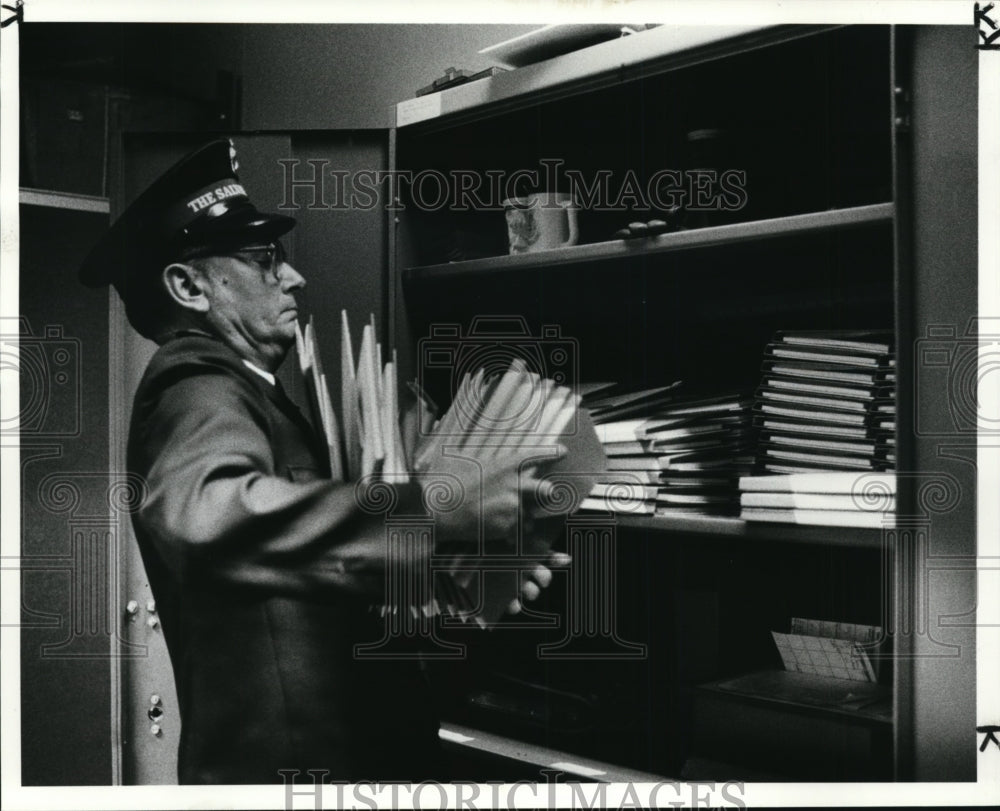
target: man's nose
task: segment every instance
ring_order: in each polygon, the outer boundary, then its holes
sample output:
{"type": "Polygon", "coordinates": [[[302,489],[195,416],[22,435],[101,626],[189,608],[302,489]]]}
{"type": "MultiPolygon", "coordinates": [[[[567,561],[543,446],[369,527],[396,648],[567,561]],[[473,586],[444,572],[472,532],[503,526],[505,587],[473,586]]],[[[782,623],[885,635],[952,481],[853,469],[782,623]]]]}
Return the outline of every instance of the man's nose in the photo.
{"type": "Polygon", "coordinates": [[[280,273],[281,284],[284,291],[291,291],[303,288],[307,284],[304,278],[288,261],[281,264],[280,273]]]}

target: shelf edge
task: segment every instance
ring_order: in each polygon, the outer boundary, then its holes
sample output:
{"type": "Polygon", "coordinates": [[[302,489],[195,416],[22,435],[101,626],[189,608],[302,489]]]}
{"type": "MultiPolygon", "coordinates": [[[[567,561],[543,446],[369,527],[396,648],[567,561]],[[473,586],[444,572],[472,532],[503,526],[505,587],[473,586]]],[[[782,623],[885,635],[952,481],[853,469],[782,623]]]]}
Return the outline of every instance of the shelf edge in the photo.
{"type": "Polygon", "coordinates": [[[687,518],[617,515],[615,519],[615,524],[631,529],[642,529],[657,533],[679,535],[684,534],[707,538],[738,538],[753,541],[791,543],[877,549],[883,546],[883,530],[874,528],[749,522],[736,518],[702,516],[687,518]]]}
{"type": "Polygon", "coordinates": [[[611,783],[654,783],[670,779],[665,776],[614,765],[534,744],[527,743],[503,736],[453,723],[447,722],[441,724],[439,736],[443,742],[514,760],[544,769],[554,769],[567,775],[576,776],[586,782],[611,783]],[[579,772],[574,771],[572,767],[579,768],[579,772]]]}
{"type": "Polygon", "coordinates": [[[416,126],[447,127],[468,116],[475,118],[496,114],[498,108],[536,104],[549,98],[574,94],[584,88],[591,89],[684,67],[812,35],[838,25],[734,25],[662,26],[630,36],[604,42],[431,94],[399,101],[393,109],[395,126],[400,130],[416,126]]]}
{"type": "Polygon", "coordinates": [[[56,191],[27,188],[21,187],[19,191],[19,203],[25,205],[108,214],[110,213],[110,202],[108,198],[56,191]]]}
{"type": "Polygon", "coordinates": [[[410,281],[493,272],[513,271],[630,257],[640,257],[675,251],[719,246],[787,236],[794,236],[893,221],[895,213],[895,203],[886,202],[861,206],[817,212],[674,232],[653,237],[625,240],[621,239],[555,249],[531,254],[509,255],[406,268],[404,277],[410,281]]]}

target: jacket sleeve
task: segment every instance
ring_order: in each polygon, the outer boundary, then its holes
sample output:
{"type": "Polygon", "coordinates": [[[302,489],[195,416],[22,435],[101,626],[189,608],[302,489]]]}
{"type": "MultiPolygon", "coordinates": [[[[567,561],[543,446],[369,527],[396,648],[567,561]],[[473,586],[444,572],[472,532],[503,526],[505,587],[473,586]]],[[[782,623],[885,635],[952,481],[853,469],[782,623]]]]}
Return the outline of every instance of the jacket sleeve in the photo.
{"type": "MultiPolygon", "coordinates": [[[[146,480],[147,496],[135,517],[138,530],[152,541],[164,563],[182,581],[194,575],[294,594],[321,594],[330,589],[345,590],[379,599],[385,591],[388,544],[384,513],[374,514],[360,506],[354,484],[327,481],[292,482],[277,474],[268,434],[268,418],[259,393],[243,377],[226,370],[201,368],[197,374],[178,375],[145,400],[138,455],[142,462],[134,467],[146,480]]],[[[393,485],[398,512],[421,510],[418,485],[393,485]]],[[[425,566],[431,551],[426,541],[423,547],[407,549],[407,566],[425,566]]]]}

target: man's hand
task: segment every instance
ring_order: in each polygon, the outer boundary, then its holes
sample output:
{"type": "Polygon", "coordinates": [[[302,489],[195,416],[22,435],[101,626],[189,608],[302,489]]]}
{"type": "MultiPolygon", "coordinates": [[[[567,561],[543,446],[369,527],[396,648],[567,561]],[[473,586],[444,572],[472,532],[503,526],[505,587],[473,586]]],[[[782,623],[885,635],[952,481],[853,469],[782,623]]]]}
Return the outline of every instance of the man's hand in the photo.
{"type": "MultiPolygon", "coordinates": [[[[482,466],[472,460],[442,456],[418,478],[427,493],[428,489],[440,486],[442,490],[457,491],[460,484],[461,496],[456,491],[454,499],[443,496],[437,509],[434,498],[427,499],[436,519],[437,538],[443,542],[457,541],[478,542],[481,532],[484,540],[510,539],[514,537],[520,521],[530,522],[531,516],[525,513],[525,498],[544,499],[549,483],[539,478],[533,467],[526,466],[524,455],[507,453],[491,458],[482,466]]],[[[550,458],[553,462],[565,454],[565,448],[557,445],[557,452],[550,458]]]]}
{"type": "Polygon", "coordinates": [[[546,565],[538,564],[530,571],[522,573],[522,578],[520,598],[512,601],[508,607],[508,613],[517,614],[522,610],[524,602],[536,600],[543,589],[548,587],[552,579],[552,568],[565,568],[571,561],[571,556],[561,552],[551,552],[546,565]]]}
{"type": "MultiPolygon", "coordinates": [[[[534,466],[526,465],[525,455],[507,453],[490,459],[481,467],[469,459],[442,456],[422,474],[420,479],[426,495],[431,495],[430,488],[460,484],[463,491],[461,498],[441,502],[440,509],[435,509],[434,498],[425,498],[435,515],[437,540],[444,542],[477,542],[480,538],[480,529],[484,540],[513,539],[520,525],[528,536],[533,532],[536,505],[548,503],[552,484],[538,475],[534,466]]],[[[509,604],[508,613],[516,614],[522,610],[524,602],[535,600],[552,581],[552,569],[565,567],[572,560],[564,553],[552,552],[544,564],[539,564],[521,574],[520,595],[509,604]]],[[[541,464],[553,462],[566,455],[566,447],[559,445],[552,456],[541,464]]]]}

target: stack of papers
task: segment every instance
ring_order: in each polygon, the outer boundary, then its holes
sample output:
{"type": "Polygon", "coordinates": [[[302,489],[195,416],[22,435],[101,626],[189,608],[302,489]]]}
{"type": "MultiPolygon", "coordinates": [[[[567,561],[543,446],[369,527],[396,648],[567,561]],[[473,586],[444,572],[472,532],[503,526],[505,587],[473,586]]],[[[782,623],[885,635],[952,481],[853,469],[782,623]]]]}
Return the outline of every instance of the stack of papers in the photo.
{"type": "Polygon", "coordinates": [[[853,681],[878,682],[878,659],[871,660],[868,651],[876,652],[882,637],[882,629],[877,626],[814,620],[792,617],[790,633],[772,632],[772,636],[780,653],[785,669],[789,671],[853,681]]]}

